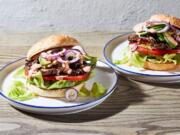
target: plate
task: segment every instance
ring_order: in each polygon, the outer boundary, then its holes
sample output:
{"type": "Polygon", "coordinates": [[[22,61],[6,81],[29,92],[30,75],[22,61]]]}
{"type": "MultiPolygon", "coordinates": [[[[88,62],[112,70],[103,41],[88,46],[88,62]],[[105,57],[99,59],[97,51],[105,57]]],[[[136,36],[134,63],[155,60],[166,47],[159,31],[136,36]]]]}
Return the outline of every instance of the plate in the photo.
{"type": "Polygon", "coordinates": [[[140,81],[144,82],[161,83],[175,83],[180,82],[180,70],[161,71],[146,70],[146,69],[141,68],[137,68],[133,66],[128,66],[124,64],[123,65],[119,65],[113,64],[113,60],[121,59],[122,55],[123,55],[121,50],[129,45],[127,39],[129,35],[130,34],[126,34],[124,35],[120,35],[112,39],[108,42],[106,43],[104,47],[103,54],[108,64],[109,65],[114,68],[117,72],[122,74],[129,78],[140,81]]]}
{"type": "Polygon", "coordinates": [[[23,66],[25,61],[25,57],[15,61],[3,67],[0,71],[0,93],[1,97],[5,100],[11,105],[18,109],[33,113],[39,114],[58,115],[75,113],[90,109],[98,105],[104,101],[107,97],[111,95],[111,93],[115,90],[117,82],[117,76],[113,69],[106,64],[104,62],[100,61],[97,62],[97,67],[93,70],[95,71],[95,75],[85,83],[87,87],[91,87],[94,82],[98,82],[107,88],[107,92],[102,97],[94,99],[90,98],[78,98],[78,100],[74,102],[67,102],[62,98],[54,98],[36,97],[30,100],[24,101],[16,101],[6,96],[7,94],[8,87],[12,82],[15,78],[16,81],[18,79],[13,77],[13,75],[19,67],[23,66]]]}

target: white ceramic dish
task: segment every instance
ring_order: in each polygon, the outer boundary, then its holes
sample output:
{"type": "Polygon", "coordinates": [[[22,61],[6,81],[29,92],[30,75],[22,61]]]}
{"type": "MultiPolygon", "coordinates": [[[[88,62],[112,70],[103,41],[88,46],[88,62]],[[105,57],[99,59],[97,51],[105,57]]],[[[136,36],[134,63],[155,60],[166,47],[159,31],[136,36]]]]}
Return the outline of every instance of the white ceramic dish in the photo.
{"type": "Polygon", "coordinates": [[[119,65],[113,64],[113,62],[112,61],[116,59],[117,60],[122,58],[122,51],[121,51],[124,47],[128,46],[128,43],[127,38],[129,34],[125,34],[127,35],[121,35],[114,38],[107,43],[104,48],[103,54],[105,58],[107,63],[112,67],[119,73],[121,73],[125,75],[125,76],[135,80],[146,82],[159,83],[175,83],[180,82],[180,70],[163,71],[159,71],[147,70],[138,68],[131,66],[125,65],[119,65]]]}
{"type": "Polygon", "coordinates": [[[61,99],[46,98],[42,97],[37,97],[30,100],[24,101],[16,101],[7,97],[6,95],[7,89],[10,83],[12,83],[13,77],[12,77],[15,70],[24,64],[25,59],[23,58],[6,65],[0,71],[0,93],[1,97],[5,100],[11,105],[21,110],[39,114],[58,115],[74,113],[80,112],[91,108],[98,105],[104,101],[107,97],[111,95],[111,93],[115,90],[117,81],[117,76],[113,69],[111,68],[106,64],[100,61],[97,62],[97,66],[95,69],[95,76],[89,80],[87,82],[87,87],[90,87],[93,83],[94,82],[98,82],[100,83],[108,89],[106,94],[101,97],[97,99],[79,98],[77,101],[73,102],[66,102],[65,100],[61,99]]]}

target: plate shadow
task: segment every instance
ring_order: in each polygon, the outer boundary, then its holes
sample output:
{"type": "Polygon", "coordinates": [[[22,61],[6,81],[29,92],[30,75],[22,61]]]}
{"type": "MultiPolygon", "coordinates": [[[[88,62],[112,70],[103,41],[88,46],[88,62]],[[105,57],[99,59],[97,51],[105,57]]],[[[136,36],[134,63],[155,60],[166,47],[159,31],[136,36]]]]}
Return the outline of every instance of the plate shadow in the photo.
{"type": "Polygon", "coordinates": [[[39,114],[41,115],[29,113],[19,110],[20,111],[26,115],[37,118],[38,119],[56,122],[73,123],[80,123],[84,122],[93,121],[104,119],[112,116],[123,111],[124,110],[129,106],[135,104],[137,104],[143,102],[146,97],[148,97],[148,95],[144,94],[142,90],[135,86],[136,85],[131,83],[134,83],[127,80],[127,79],[121,76],[119,76],[118,87],[110,97],[98,106],[89,110],[74,114],[60,115],[45,115],[39,114]]]}

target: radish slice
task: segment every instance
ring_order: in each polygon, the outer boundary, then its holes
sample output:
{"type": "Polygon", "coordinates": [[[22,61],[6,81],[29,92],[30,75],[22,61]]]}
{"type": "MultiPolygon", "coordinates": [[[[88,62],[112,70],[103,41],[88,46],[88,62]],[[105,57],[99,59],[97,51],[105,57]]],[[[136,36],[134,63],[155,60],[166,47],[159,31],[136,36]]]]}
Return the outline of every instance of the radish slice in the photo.
{"type": "Polygon", "coordinates": [[[77,90],[73,88],[70,88],[66,90],[65,93],[65,98],[69,101],[75,101],[77,99],[78,95],[78,91],[77,90]]]}

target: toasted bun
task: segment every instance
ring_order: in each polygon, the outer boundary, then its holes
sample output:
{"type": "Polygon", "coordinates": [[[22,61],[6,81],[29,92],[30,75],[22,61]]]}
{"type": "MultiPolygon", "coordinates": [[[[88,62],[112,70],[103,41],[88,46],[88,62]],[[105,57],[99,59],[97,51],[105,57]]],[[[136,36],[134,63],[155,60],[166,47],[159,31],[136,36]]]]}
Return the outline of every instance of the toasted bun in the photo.
{"type": "MultiPolygon", "coordinates": [[[[65,93],[66,89],[51,90],[45,90],[35,86],[36,85],[27,84],[27,86],[26,86],[29,91],[39,96],[46,97],[54,98],[58,98],[65,97],[65,93]]],[[[74,88],[79,91],[83,84],[84,83],[82,83],[78,85],[73,87],[74,88]]]]}
{"type": "Polygon", "coordinates": [[[177,26],[175,27],[180,28],[180,18],[176,18],[176,17],[165,14],[157,14],[152,16],[151,15],[150,21],[164,21],[170,23],[172,25],[177,26]]]}
{"type": "Polygon", "coordinates": [[[173,70],[173,69],[177,68],[177,65],[176,65],[172,63],[164,63],[162,64],[154,63],[146,61],[144,65],[144,68],[147,69],[161,71],[173,70]]]}
{"type": "Polygon", "coordinates": [[[29,60],[35,55],[43,51],[55,48],[61,47],[74,46],[79,44],[79,43],[75,38],[65,35],[54,35],[47,37],[34,44],[29,50],[27,54],[27,60],[29,60]]]}

